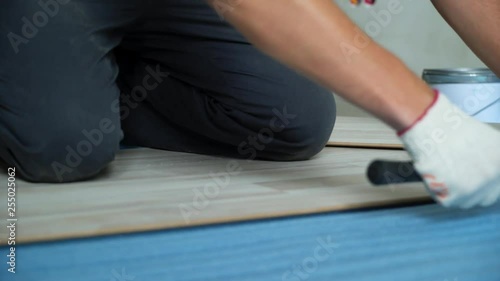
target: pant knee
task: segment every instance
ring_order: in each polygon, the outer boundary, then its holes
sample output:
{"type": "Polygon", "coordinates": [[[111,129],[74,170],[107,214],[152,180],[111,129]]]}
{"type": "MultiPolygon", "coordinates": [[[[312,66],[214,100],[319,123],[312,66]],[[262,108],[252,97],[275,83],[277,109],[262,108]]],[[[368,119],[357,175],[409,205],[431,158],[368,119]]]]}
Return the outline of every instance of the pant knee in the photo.
{"type": "Polygon", "coordinates": [[[270,120],[269,125],[257,132],[254,136],[250,137],[239,148],[240,155],[245,151],[249,156],[251,152],[258,158],[277,161],[292,161],[307,160],[319,153],[326,145],[332,133],[336,118],[336,104],[332,93],[319,86],[307,83],[308,87],[303,90],[303,98],[295,99],[289,101],[279,109],[274,107],[273,111],[273,116],[270,120]]]}
{"type": "Polygon", "coordinates": [[[331,136],[335,122],[335,111],[335,103],[329,103],[313,114],[308,114],[301,117],[300,126],[289,130],[285,130],[281,137],[281,144],[273,158],[274,160],[283,161],[291,161],[308,160],[323,150],[331,136]]]}
{"type": "Polygon", "coordinates": [[[14,166],[18,169],[21,176],[26,180],[34,182],[69,182],[83,180],[95,176],[113,160],[118,149],[121,136],[120,128],[116,128],[117,132],[103,131],[99,129],[88,129],[67,131],[58,136],[49,136],[41,139],[44,141],[36,142],[30,140],[24,143],[20,142],[16,142],[7,149],[7,155],[1,155],[8,164],[14,166]]]}

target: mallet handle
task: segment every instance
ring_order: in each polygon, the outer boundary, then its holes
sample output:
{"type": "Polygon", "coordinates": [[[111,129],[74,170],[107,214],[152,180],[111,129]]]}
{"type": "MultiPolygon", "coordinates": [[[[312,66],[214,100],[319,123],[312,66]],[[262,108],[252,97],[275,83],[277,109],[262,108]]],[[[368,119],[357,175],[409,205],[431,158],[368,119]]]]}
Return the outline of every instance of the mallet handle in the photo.
{"type": "Polygon", "coordinates": [[[403,183],[414,182],[419,182],[423,180],[414,167],[413,162],[376,160],[371,163],[368,168],[367,172],[367,176],[371,183],[375,185],[383,185],[403,183]]]}

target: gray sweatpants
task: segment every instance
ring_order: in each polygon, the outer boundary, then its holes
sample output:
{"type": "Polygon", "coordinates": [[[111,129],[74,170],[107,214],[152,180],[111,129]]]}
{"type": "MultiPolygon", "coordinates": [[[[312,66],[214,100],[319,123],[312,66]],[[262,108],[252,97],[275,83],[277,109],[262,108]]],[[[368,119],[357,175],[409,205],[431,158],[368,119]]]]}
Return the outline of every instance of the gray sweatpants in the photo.
{"type": "MultiPolygon", "coordinates": [[[[57,182],[82,180],[96,175],[113,159],[121,143],[169,150],[247,158],[283,161],[308,159],[322,150],[332,131],[335,119],[335,102],[330,92],[268,57],[256,49],[201,0],[17,0],[1,3],[0,15],[0,157],[7,165],[12,166],[27,180],[41,182],[57,182]]],[[[227,12],[238,7],[221,8],[227,12]]]]}

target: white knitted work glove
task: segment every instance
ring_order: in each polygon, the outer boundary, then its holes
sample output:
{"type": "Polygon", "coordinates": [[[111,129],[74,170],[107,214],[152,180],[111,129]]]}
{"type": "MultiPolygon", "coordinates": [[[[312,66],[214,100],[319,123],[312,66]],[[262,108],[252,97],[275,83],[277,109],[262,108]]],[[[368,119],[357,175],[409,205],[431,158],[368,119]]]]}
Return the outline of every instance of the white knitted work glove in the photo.
{"type": "Polygon", "coordinates": [[[476,206],[490,206],[500,198],[500,132],[486,124],[480,122],[464,113],[450,102],[444,95],[436,94],[435,101],[417,122],[399,135],[406,149],[414,160],[415,167],[424,180],[429,192],[436,201],[447,207],[470,208],[476,206]]]}

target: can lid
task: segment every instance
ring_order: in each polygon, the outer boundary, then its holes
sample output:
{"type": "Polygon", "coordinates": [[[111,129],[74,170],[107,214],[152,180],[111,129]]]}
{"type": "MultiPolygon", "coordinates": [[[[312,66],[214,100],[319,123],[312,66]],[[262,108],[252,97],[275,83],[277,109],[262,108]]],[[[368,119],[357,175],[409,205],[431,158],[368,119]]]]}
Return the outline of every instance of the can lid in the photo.
{"type": "Polygon", "coordinates": [[[472,83],[500,83],[500,78],[495,75],[490,69],[486,68],[457,68],[453,69],[425,69],[422,76],[423,80],[430,84],[439,84],[472,83]]]}

